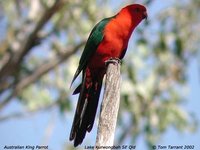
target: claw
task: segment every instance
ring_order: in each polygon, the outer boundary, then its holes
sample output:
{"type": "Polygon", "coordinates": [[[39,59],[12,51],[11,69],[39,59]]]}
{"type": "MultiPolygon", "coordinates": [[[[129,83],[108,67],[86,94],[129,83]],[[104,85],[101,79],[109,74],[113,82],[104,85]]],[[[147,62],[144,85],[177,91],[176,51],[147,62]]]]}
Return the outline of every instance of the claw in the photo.
{"type": "Polygon", "coordinates": [[[110,59],[105,61],[105,64],[108,65],[110,63],[117,64],[121,63],[120,64],[122,63],[121,59],[120,59],[116,57],[114,58],[110,58],[110,59]]]}

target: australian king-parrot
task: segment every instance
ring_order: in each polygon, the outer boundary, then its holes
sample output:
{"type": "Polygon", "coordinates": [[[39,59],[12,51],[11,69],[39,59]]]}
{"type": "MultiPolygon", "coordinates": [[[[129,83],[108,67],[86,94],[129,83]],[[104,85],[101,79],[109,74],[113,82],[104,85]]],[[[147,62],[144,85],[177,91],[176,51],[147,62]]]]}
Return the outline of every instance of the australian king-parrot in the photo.
{"type": "Polygon", "coordinates": [[[96,25],[91,32],[87,41],[83,52],[79,62],[79,65],[75,73],[72,83],[82,71],[82,82],[75,90],[73,94],[79,94],[78,101],[72,126],[70,136],[70,140],[74,140],[74,145],[75,147],[81,144],[86,134],[86,131],[90,132],[93,126],[97,108],[101,89],[103,77],[106,72],[106,67],[105,62],[111,58],[115,58],[122,59],[126,52],[128,44],[129,39],[133,31],[136,27],[143,19],[147,18],[147,12],[146,8],[142,5],[138,4],[133,4],[127,6],[123,8],[115,15],[111,17],[103,19],[98,23],[96,25]]]}

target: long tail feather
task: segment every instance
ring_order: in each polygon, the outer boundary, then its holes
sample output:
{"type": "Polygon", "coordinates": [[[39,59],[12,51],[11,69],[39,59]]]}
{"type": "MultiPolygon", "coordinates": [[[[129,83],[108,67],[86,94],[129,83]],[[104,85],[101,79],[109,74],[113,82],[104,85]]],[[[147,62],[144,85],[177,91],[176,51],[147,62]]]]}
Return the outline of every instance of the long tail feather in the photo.
{"type": "Polygon", "coordinates": [[[70,135],[70,140],[74,140],[74,145],[75,147],[82,143],[87,131],[90,132],[93,126],[97,108],[100,94],[102,84],[102,80],[92,80],[92,85],[86,88],[86,76],[84,72],[83,75],[84,73],[83,79],[80,90],[80,93],[77,106],[76,111],[74,118],[70,135]]]}

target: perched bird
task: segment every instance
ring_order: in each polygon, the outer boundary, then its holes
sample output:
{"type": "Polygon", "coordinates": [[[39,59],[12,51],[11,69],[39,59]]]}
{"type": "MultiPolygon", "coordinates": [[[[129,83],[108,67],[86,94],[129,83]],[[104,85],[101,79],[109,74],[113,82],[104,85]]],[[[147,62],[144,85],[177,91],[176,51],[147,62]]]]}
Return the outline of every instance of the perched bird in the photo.
{"type": "Polygon", "coordinates": [[[82,82],[75,90],[73,94],[77,94],[80,93],[79,96],[75,114],[73,124],[71,130],[70,136],[70,140],[74,140],[74,145],[75,147],[81,144],[86,134],[86,131],[90,132],[93,126],[97,108],[101,89],[103,77],[106,72],[106,67],[105,62],[111,58],[115,58],[122,59],[126,52],[128,44],[129,39],[132,33],[135,28],[143,19],[147,18],[147,12],[146,8],[142,5],[138,4],[133,4],[127,6],[123,8],[115,15],[111,17],[104,19],[98,23],[96,25],[91,32],[88,39],[81,57],[79,63],[79,65],[75,73],[72,83],[82,71],[82,82]]]}

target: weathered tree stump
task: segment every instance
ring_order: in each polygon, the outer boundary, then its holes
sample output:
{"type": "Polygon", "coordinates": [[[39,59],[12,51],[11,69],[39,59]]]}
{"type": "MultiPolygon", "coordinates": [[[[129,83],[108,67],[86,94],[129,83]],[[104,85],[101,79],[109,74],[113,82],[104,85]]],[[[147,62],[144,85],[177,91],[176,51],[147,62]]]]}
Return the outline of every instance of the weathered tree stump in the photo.
{"type": "Polygon", "coordinates": [[[104,146],[108,147],[106,148],[107,150],[109,146],[113,146],[114,140],[114,136],[117,120],[118,113],[120,100],[120,79],[121,81],[120,72],[120,64],[119,60],[112,60],[114,59],[107,61],[108,66],[107,68],[105,86],[103,100],[101,106],[99,122],[98,129],[97,133],[96,144],[94,149],[103,149],[104,146]]]}

